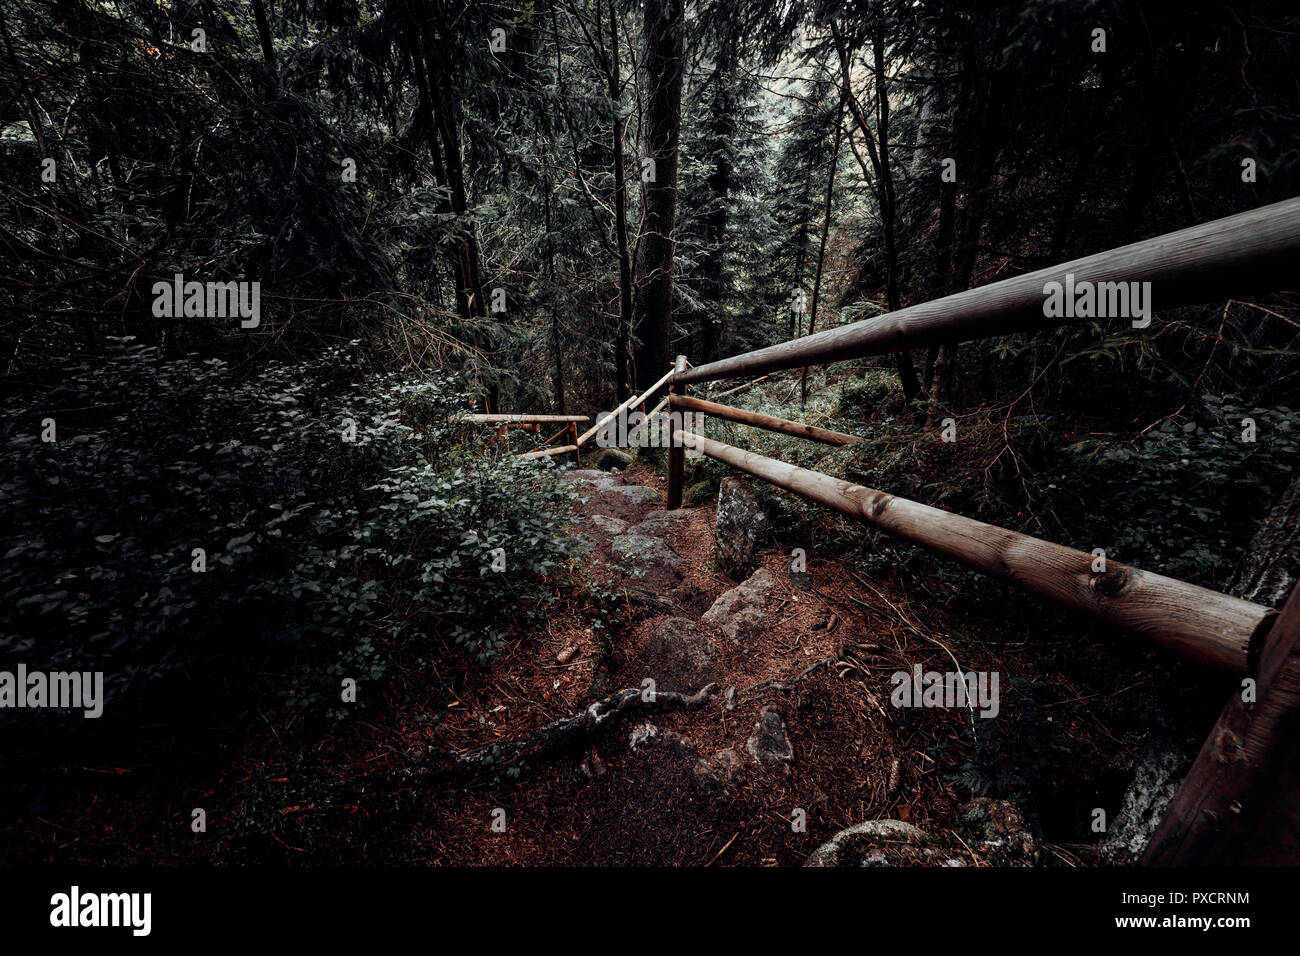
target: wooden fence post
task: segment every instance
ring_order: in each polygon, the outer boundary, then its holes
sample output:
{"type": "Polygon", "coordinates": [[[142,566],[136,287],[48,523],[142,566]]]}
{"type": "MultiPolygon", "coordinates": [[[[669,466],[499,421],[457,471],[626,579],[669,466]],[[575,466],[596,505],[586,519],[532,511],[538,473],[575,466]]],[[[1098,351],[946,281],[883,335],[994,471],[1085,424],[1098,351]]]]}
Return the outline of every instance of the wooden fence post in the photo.
{"type": "Polygon", "coordinates": [[[574,446],[574,462],[576,467],[581,467],[581,460],[580,447],[578,441],[577,426],[577,422],[570,422],[568,428],[568,433],[569,443],[574,446]]]}
{"type": "MultiPolygon", "coordinates": [[[[680,509],[682,502],[684,471],[684,447],[679,440],[674,437],[669,441],[668,462],[668,498],[667,507],[671,510],[680,509]]],[[[679,375],[686,371],[686,355],[678,355],[676,359],[675,372],[679,375]]],[[[685,395],[685,387],[670,381],[670,395],[685,395]]],[[[670,429],[670,435],[675,434],[675,429],[670,429]]]]}
{"type": "Polygon", "coordinates": [[[1293,866],[1300,862],[1300,804],[1295,797],[1300,784],[1300,589],[1297,585],[1257,649],[1252,700],[1243,702],[1245,687],[1233,693],[1193,763],[1144,854],[1142,864],[1154,866],[1293,866]]]}

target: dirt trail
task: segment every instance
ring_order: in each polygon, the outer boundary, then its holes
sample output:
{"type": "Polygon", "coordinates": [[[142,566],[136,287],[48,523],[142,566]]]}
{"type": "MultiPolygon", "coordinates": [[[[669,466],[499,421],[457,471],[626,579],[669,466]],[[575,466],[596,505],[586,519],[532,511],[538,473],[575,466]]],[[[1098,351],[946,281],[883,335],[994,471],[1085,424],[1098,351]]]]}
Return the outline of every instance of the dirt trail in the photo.
{"type": "Polygon", "coordinates": [[[951,818],[960,801],[925,750],[932,738],[958,736],[962,714],[931,711],[902,717],[889,704],[889,675],[932,651],[908,647],[905,624],[837,566],[810,561],[807,575],[791,575],[787,557],[769,554],[760,570],[741,587],[712,570],[714,508],[710,505],[670,512],[662,510],[662,482],[643,467],[625,473],[569,472],[579,494],[576,529],[589,541],[588,563],[612,594],[622,594],[626,623],[611,636],[612,660],[603,662],[591,623],[561,610],[545,634],[519,644],[495,663],[467,706],[439,729],[459,750],[516,738],[622,687],[691,693],[710,683],[716,696],[698,709],[657,714],[611,727],[579,753],[523,770],[519,779],[437,796],[419,835],[422,858],[450,863],[798,865],[834,832],[867,819],[890,817],[926,826],[951,818]],[[505,832],[494,832],[491,825],[496,811],[504,811],[505,832]]]}

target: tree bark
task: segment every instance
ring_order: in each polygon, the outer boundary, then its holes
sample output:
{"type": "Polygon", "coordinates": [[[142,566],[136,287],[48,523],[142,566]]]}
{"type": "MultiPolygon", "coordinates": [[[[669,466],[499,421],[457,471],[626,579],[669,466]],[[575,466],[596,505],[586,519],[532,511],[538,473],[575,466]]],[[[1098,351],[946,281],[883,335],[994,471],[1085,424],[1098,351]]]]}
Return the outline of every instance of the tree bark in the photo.
{"type": "MultiPolygon", "coordinates": [[[[834,191],[842,135],[843,113],[845,98],[842,94],[836,113],[833,142],[823,206],[823,219],[815,270],[808,331],[809,336],[814,333],[824,266],[824,257],[829,235],[834,191]]],[[[801,376],[801,404],[806,404],[808,367],[804,366],[801,376]]]]}
{"type": "MultiPolygon", "coordinates": [[[[889,162],[889,144],[887,140],[888,110],[888,89],[884,69],[884,50],[883,27],[878,13],[873,26],[872,42],[876,79],[877,101],[884,99],[884,104],[877,102],[877,119],[883,126],[879,131],[879,143],[852,89],[850,54],[843,37],[836,26],[832,23],[832,31],[840,61],[842,90],[856,125],[863,136],[874,175],[873,182],[882,221],[886,251],[886,282],[889,311],[895,311],[901,307],[897,277],[897,251],[894,230],[894,190],[889,162]]],[[[895,353],[897,368],[905,400],[909,402],[920,393],[920,384],[910,352],[904,349],[895,353]]]]}
{"type": "Polygon", "coordinates": [[[259,40],[265,63],[273,77],[277,72],[277,66],[271,30],[264,0],[252,0],[252,3],[259,40]]]}
{"type": "Polygon", "coordinates": [[[615,353],[614,360],[617,396],[620,402],[629,398],[632,388],[629,365],[629,347],[633,316],[633,287],[626,212],[626,173],[623,140],[625,123],[620,108],[621,71],[619,53],[618,16],[614,0],[610,0],[609,7],[610,58],[607,78],[609,99],[614,110],[611,135],[612,143],[614,178],[615,235],[619,273],[619,320],[615,338],[615,353]]]}
{"type": "Polygon", "coordinates": [[[644,156],[654,160],[654,179],[645,183],[645,203],[636,252],[635,333],[638,342],[635,365],[638,391],[658,379],[669,366],[671,353],[674,228],[676,209],[684,37],[684,0],[645,0],[644,105],[644,156]]]}

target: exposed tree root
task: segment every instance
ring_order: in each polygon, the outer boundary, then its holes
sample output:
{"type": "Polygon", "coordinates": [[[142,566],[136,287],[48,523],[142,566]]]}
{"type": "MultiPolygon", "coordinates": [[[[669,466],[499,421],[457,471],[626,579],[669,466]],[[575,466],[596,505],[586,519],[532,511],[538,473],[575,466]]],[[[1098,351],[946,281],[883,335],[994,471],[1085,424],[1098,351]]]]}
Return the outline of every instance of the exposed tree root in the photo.
{"type": "Polygon", "coordinates": [[[526,761],[535,763],[583,749],[612,727],[628,718],[697,707],[713,699],[716,685],[711,683],[691,695],[658,691],[649,699],[644,699],[640,688],[626,688],[593,703],[575,715],[552,722],[531,735],[472,749],[463,753],[441,752],[431,754],[414,765],[357,779],[351,782],[354,789],[365,789],[402,787],[417,782],[454,783],[496,773],[526,761]]]}

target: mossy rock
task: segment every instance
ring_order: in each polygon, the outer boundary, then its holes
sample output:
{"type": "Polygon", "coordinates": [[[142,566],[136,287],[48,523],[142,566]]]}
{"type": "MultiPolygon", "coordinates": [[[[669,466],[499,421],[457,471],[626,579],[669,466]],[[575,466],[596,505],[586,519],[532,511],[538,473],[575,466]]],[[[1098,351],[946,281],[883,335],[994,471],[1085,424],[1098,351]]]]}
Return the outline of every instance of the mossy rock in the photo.
{"type": "Polygon", "coordinates": [[[631,454],[619,448],[609,447],[602,448],[592,457],[591,462],[596,468],[605,471],[616,469],[624,470],[632,465],[636,459],[631,454]]]}
{"type": "Polygon", "coordinates": [[[927,833],[906,822],[890,819],[868,821],[840,831],[813,853],[805,863],[805,867],[857,867],[866,864],[873,851],[884,851],[889,848],[910,848],[914,850],[926,847],[932,840],[927,833]]]}

